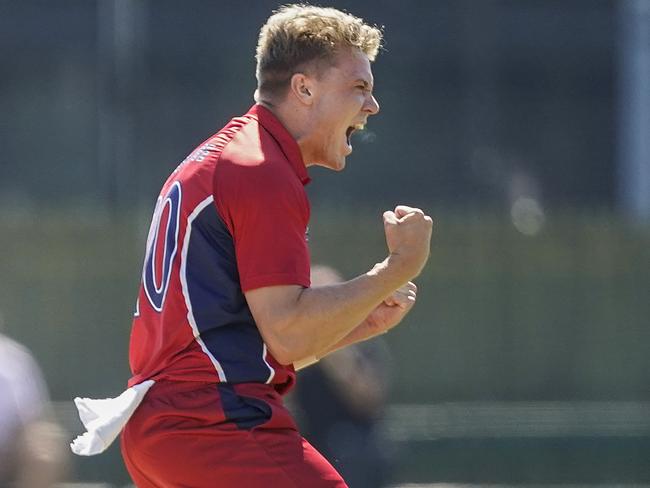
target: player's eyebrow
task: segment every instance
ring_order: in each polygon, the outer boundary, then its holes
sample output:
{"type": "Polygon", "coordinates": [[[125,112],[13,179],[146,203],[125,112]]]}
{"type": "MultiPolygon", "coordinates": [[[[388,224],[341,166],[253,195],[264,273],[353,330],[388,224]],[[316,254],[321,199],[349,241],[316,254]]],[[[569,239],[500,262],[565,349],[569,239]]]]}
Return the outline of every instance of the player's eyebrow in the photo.
{"type": "Polygon", "coordinates": [[[364,85],[364,88],[370,91],[372,91],[373,87],[372,84],[365,79],[361,78],[360,78],[356,80],[355,79],[355,84],[357,84],[359,83],[364,85]]]}

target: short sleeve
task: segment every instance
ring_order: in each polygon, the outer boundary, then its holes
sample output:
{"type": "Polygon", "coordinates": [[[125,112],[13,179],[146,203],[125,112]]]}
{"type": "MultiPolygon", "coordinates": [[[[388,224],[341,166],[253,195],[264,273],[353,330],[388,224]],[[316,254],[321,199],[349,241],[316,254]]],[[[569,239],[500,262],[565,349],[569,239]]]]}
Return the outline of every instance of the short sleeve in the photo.
{"type": "Polygon", "coordinates": [[[224,161],[220,162],[215,172],[214,183],[214,196],[217,210],[233,238],[242,292],[269,286],[294,284],[306,287],[310,286],[309,267],[309,254],[306,238],[306,233],[309,217],[309,204],[302,184],[287,162],[281,160],[276,162],[266,161],[254,166],[242,166],[224,161]]]}

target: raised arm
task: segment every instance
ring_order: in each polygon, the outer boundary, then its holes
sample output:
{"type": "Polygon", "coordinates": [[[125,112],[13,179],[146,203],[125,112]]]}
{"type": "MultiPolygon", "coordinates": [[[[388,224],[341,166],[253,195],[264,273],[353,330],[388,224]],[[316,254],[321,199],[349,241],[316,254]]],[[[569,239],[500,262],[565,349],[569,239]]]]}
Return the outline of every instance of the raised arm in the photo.
{"type": "Polygon", "coordinates": [[[375,310],[398,290],[419,274],[428,259],[433,220],[418,209],[399,205],[395,210],[384,212],[384,226],[389,253],[388,257],[368,272],[352,280],[338,284],[311,288],[296,286],[277,286],[254,289],[245,293],[251,311],[264,340],[273,356],[282,364],[289,364],[318,356],[332,349],[349,335],[354,343],[363,338],[354,336],[354,330],[368,318],[375,310]]]}

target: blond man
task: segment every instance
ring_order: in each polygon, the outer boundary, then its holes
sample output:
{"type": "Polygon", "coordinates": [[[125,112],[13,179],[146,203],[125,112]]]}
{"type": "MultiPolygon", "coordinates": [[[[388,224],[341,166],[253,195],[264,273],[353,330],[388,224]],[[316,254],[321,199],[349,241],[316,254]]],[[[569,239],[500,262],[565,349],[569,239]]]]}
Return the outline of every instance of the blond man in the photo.
{"type": "Polygon", "coordinates": [[[428,257],[432,221],[421,210],[401,205],[383,215],[389,254],[383,261],[351,281],[310,288],[310,262],[305,236],[310,208],[303,186],[309,181],[307,167],[314,164],[341,171],[351,150],[350,135],[380,110],[373,93],[371,65],[381,45],[381,32],[357,18],[334,9],[295,5],[279,8],[261,29],[258,46],[256,103],[245,115],[234,119],[187,157],[164,184],[153,216],[131,338],[130,358],[133,374],[129,387],[155,381],[123,431],[121,448],[128,470],[138,487],[230,487],[243,488],[282,487],[347,487],[340,475],[299,433],[281,398],[294,384],[297,370],[339,348],[381,334],[398,324],[415,303],[416,289],[411,280],[419,274],[428,257]]]}

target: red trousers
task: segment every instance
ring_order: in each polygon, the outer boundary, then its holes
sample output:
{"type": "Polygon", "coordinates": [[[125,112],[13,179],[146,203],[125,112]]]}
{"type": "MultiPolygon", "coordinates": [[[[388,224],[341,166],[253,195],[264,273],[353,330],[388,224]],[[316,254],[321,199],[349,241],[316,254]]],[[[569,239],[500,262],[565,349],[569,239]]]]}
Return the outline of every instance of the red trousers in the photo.
{"type": "Polygon", "coordinates": [[[290,414],[284,406],[280,395],[268,385],[254,383],[229,385],[183,382],[158,382],[152,387],[122,432],[121,443],[123,457],[127,468],[137,488],[347,488],[346,483],[328,461],[300,435],[290,414]]]}

